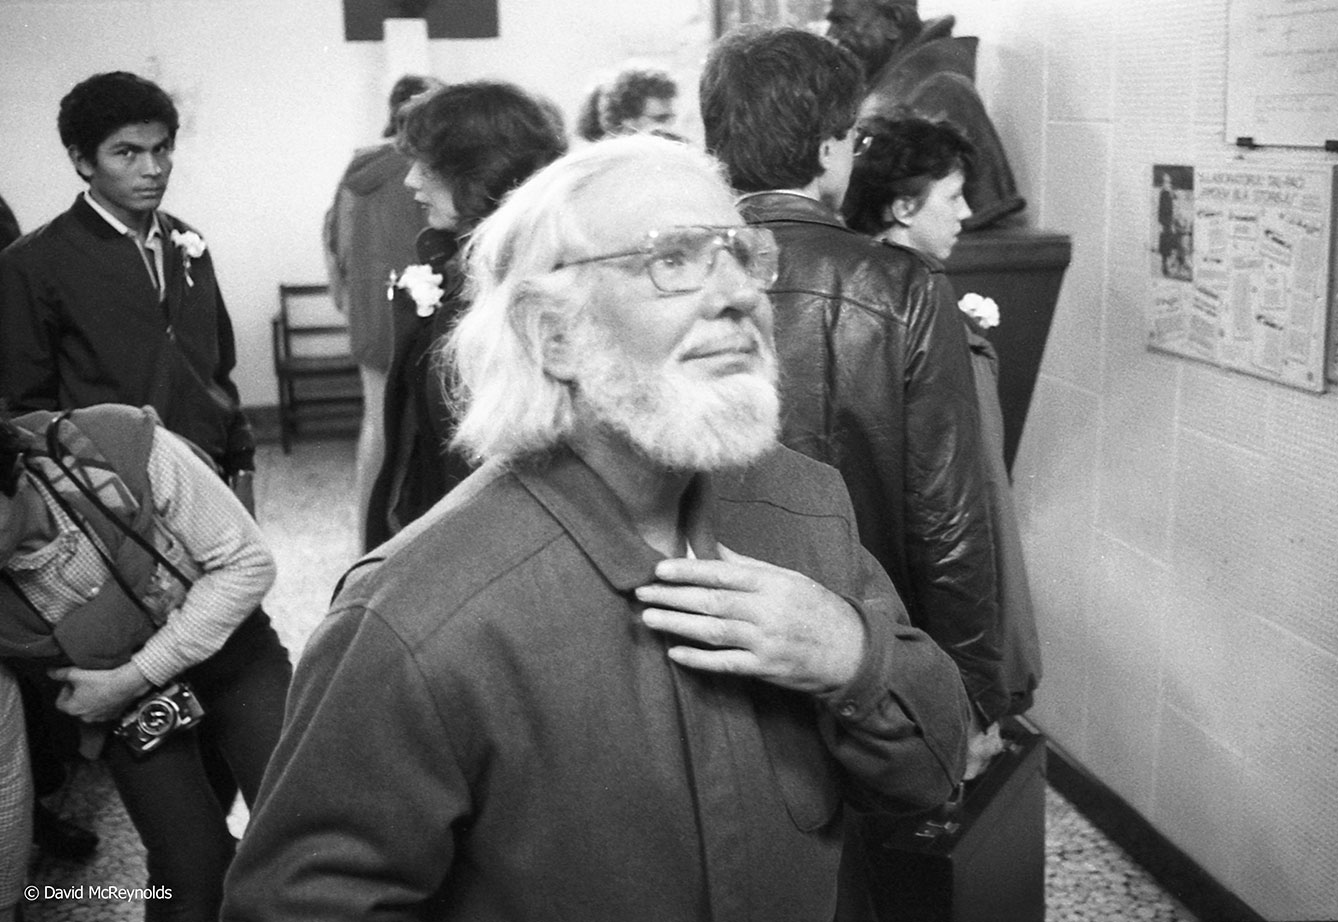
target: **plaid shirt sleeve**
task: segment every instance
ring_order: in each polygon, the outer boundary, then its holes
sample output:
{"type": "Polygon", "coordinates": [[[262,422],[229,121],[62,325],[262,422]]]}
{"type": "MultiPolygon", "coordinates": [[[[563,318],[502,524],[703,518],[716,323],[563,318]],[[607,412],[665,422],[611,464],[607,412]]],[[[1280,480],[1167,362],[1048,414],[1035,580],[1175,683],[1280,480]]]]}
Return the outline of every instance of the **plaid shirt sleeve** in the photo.
{"type": "Polygon", "coordinates": [[[177,437],[161,427],[156,430],[148,468],[155,513],[201,572],[179,608],[169,614],[166,622],[131,659],[153,685],[163,685],[184,670],[216,653],[235,629],[257,608],[276,577],[274,560],[257,525],[224,482],[208,469],[177,437]]]}

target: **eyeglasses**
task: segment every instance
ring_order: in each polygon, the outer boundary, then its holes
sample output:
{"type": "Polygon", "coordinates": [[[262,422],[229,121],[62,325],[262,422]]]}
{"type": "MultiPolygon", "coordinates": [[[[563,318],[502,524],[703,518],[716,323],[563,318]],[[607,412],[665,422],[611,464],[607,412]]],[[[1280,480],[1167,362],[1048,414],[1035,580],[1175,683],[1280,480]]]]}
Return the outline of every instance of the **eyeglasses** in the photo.
{"type": "Polygon", "coordinates": [[[690,293],[702,289],[714,270],[720,251],[727,250],[749,277],[766,287],[775,281],[778,271],[778,249],[771,231],[748,226],[703,226],[676,226],[648,231],[642,245],[630,250],[561,262],[555,269],[640,255],[645,256],[645,268],[655,288],[664,293],[690,293]]]}

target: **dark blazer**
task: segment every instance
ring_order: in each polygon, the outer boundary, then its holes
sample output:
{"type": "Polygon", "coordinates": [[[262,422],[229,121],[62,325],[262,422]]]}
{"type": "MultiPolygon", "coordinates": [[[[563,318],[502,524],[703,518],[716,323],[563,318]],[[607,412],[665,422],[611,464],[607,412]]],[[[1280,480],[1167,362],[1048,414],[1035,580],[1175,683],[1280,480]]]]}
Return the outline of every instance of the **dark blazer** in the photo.
{"type": "Polygon", "coordinates": [[[189,225],[162,211],[166,297],[160,301],[134,242],[109,225],[80,195],[69,210],[16,242],[0,256],[0,393],[15,410],[64,409],[111,403],[153,406],[168,429],[197,443],[228,473],[253,467],[254,439],[230,374],[236,363],[233,329],[217,284],[209,250],[192,259],[169,238],[174,231],[193,231],[189,225]]]}
{"type": "Polygon", "coordinates": [[[392,314],[393,352],[387,380],[384,407],[385,456],[369,496],[365,551],[378,546],[423,514],[474,469],[462,454],[447,447],[457,419],[443,392],[443,372],[436,358],[442,340],[469,304],[464,297],[464,278],[456,236],[430,227],[420,233],[417,242],[419,261],[443,276],[443,295],[437,307],[426,317],[419,315],[412,298],[403,289],[393,289],[392,314]]]}

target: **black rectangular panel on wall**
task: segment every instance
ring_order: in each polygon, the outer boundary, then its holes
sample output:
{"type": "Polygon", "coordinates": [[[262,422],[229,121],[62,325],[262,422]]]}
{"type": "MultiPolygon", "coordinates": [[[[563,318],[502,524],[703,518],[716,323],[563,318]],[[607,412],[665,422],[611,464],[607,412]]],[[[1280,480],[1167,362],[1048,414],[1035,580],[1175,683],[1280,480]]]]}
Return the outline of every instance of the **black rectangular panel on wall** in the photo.
{"type": "Polygon", "coordinates": [[[343,0],[344,9],[345,37],[347,41],[380,41],[383,37],[383,19],[401,17],[426,19],[429,39],[498,38],[498,19],[497,0],[343,0]]]}

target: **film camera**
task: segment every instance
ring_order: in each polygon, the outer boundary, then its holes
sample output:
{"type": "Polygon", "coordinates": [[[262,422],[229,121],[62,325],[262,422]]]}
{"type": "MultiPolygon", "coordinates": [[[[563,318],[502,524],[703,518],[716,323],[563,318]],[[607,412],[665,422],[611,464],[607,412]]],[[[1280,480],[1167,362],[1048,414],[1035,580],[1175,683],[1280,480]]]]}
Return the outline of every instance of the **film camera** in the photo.
{"type": "Polygon", "coordinates": [[[143,756],[152,752],[172,733],[195,726],[203,717],[205,712],[192,688],[186,682],[176,682],[162,689],[151,692],[130,707],[120,719],[119,724],[114,731],[137,756],[143,756]]]}

